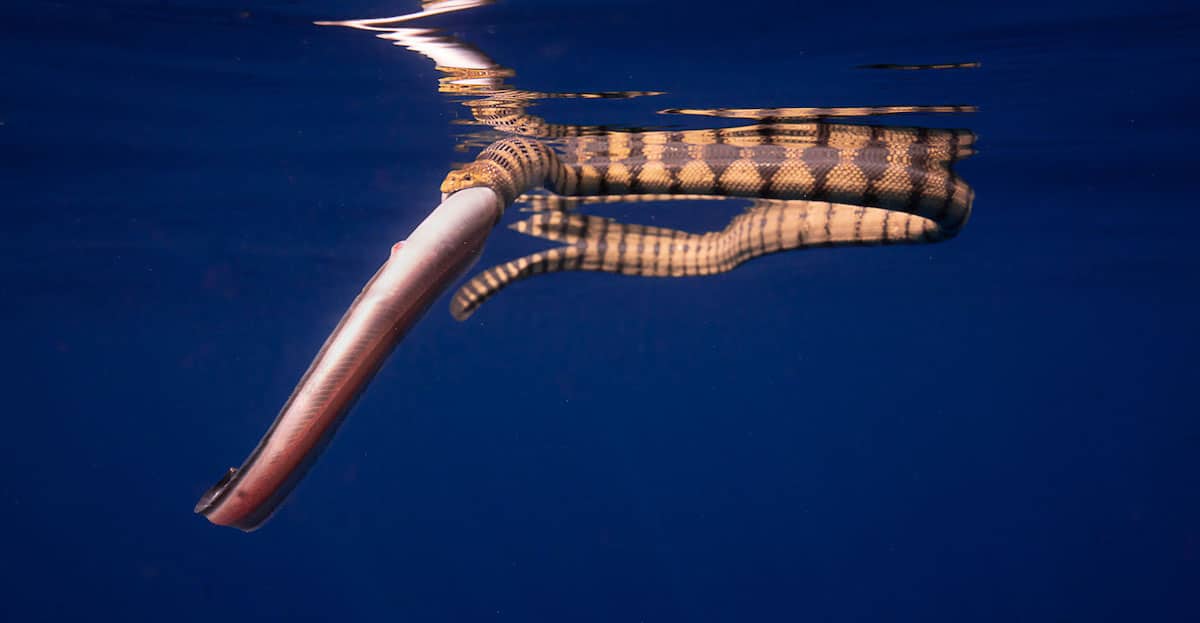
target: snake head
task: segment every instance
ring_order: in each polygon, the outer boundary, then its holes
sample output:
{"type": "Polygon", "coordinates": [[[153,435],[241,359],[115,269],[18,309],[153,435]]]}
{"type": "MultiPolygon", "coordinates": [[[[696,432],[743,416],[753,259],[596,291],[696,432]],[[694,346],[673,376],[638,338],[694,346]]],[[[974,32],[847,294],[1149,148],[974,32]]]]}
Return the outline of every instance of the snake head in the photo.
{"type": "Polygon", "coordinates": [[[488,179],[469,166],[462,169],[458,169],[450,171],[443,180],[440,189],[443,195],[448,195],[463,189],[478,186],[484,186],[488,185],[488,179]]]}

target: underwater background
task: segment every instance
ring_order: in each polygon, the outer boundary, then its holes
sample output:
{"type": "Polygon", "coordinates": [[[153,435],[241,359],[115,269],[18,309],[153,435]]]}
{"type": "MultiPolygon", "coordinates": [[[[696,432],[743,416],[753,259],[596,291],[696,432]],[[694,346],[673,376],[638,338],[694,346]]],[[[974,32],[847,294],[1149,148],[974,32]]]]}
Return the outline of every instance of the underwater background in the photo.
{"type": "MultiPolygon", "coordinates": [[[[627,100],[546,100],[536,113],[557,122],[688,128],[705,121],[658,114],[664,108],[971,104],[978,113],[894,117],[871,122],[974,130],[979,152],[955,167],[976,192],[971,221],[954,240],[926,245],[801,250],[762,257],[708,278],[652,279],[593,273],[551,274],[512,285],[463,323],[451,318],[444,295],[394,352],[315,467],[273,519],[252,535],[212,525],[191,511],[197,497],[253,447],[336,322],[391,249],[437,204],[445,171],[473,156],[456,148],[468,111],[439,92],[432,61],[359,31],[313,26],[314,21],[393,16],[419,9],[412,1],[37,1],[0,3],[0,275],[9,345],[2,378],[6,409],[0,501],[4,542],[0,617],[7,621],[109,620],[720,621],[1200,621],[1200,446],[1195,209],[1200,10],[1186,2],[847,3],[511,0],[427,20],[516,70],[510,81],[532,91],[657,90],[665,95],[627,100]],[[869,70],[860,65],[980,62],[979,68],[926,71],[869,70]]],[[[593,213],[696,231],[719,229],[743,204],[684,202],[602,206],[593,213]]],[[[548,246],[502,227],[494,232],[477,270],[548,246]]]]}

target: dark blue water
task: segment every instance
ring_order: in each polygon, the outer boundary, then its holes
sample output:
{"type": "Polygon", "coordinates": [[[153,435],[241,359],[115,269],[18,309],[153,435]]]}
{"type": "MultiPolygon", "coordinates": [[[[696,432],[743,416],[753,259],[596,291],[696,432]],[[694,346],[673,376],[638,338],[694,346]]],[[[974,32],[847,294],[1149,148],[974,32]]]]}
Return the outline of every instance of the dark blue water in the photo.
{"type": "MultiPolygon", "coordinates": [[[[1195,199],[1200,12],[1182,2],[1017,3],[991,9],[874,1],[791,7],[769,2],[506,2],[432,20],[517,71],[512,83],[533,91],[666,90],[654,99],[543,102],[536,113],[558,122],[655,126],[704,122],[654,114],[659,108],[935,104],[978,104],[975,115],[905,117],[885,123],[972,128],[981,151],[957,169],[977,192],[971,222],[956,239],[933,245],[808,250],[770,255],[713,278],[653,280],[592,273],[551,274],[514,285],[459,324],[440,300],[389,360],[317,466],[269,525],[248,536],[191,514],[196,497],[252,448],[343,311],[388,253],[435,205],[444,172],[472,155],[453,150],[465,109],[439,93],[431,61],[359,31],[311,26],[312,20],[378,17],[415,11],[416,2],[6,1],[0,15],[0,247],[7,343],[1,496],[3,620],[824,621],[1200,621],[1200,424],[1197,420],[1195,199]],[[907,72],[854,69],[860,64],[982,61],[981,69],[907,72]]],[[[719,227],[737,208],[692,204],[609,207],[605,215],[701,230],[719,227]]],[[[479,268],[547,246],[503,228],[493,235],[479,268]]]]}

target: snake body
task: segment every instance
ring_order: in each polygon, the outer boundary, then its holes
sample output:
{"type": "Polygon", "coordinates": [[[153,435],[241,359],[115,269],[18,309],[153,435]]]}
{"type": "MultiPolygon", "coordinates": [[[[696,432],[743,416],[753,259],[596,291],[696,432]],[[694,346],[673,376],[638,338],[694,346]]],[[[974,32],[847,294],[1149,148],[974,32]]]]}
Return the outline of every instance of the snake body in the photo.
{"type": "Polygon", "coordinates": [[[811,247],[932,242],[955,236],[968,217],[969,204],[956,204],[955,212],[943,223],[900,211],[826,202],[758,199],[720,231],[697,234],[666,228],[618,222],[610,218],[557,211],[542,212],[512,225],[516,231],[566,244],[488,268],[462,286],[451,301],[451,315],[463,321],[488,299],[515,281],[537,274],[573,270],[597,271],[648,277],[704,276],[728,271],[751,259],[775,252],[811,247]]]}
{"type": "Polygon", "coordinates": [[[974,135],[968,131],[809,122],[678,132],[613,133],[560,140],[557,151],[543,142],[513,136],[493,143],[473,162],[449,174],[441,187],[444,194],[474,186],[489,186],[510,203],[527,191],[542,185],[555,194],[529,199],[537,214],[512,226],[519,231],[566,244],[488,269],[462,287],[451,302],[451,313],[461,321],[504,286],[529,275],[566,270],[593,270],[643,276],[707,275],[727,271],[751,258],[778,251],[816,246],[931,242],[955,236],[968,219],[974,191],[951,170],[954,162],[973,153],[974,135]],[[754,199],[753,206],[720,231],[698,234],[656,227],[618,223],[612,219],[569,213],[560,209],[579,203],[608,203],[615,197],[627,201],[701,197],[754,199]]]}
{"type": "Polygon", "coordinates": [[[521,137],[501,138],[483,151],[475,161],[449,173],[440,188],[445,195],[471,186],[487,186],[500,193],[508,205],[524,192],[542,186],[560,195],[657,194],[701,194],[734,197],[828,201],[907,211],[938,219],[956,203],[970,203],[971,189],[950,172],[950,163],[973,152],[974,135],[970,131],[905,128],[811,122],[807,123],[761,124],[728,129],[675,132],[614,133],[564,139],[559,152],[539,141],[521,137]]]}
{"type": "MultiPolygon", "coordinates": [[[[464,103],[472,117],[460,123],[485,126],[504,135],[486,146],[475,161],[448,173],[440,188],[445,195],[481,185],[497,192],[506,207],[531,190],[542,187],[554,194],[530,199],[530,208],[541,212],[512,226],[519,231],[565,244],[487,269],[464,285],[452,300],[451,313],[461,321],[504,286],[529,275],[566,270],[596,270],[642,276],[706,275],[730,270],[748,259],[776,251],[815,246],[935,241],[956,235],[969,216],[974,192],[950,169],[955,160],[973,154],[974,135],[968,131],[828,123],[822,120],[836,117],[975,112],[975,106],[871,106],[824,108],[670,108],[661,113],[754,120],[754,126],[686,131],[614,131],[605,127],[550,123],[528,111],[540,100],[560,98],[607,99],[660,95],[653,91],[570,93],[535,93],[513,88],[503,82],[515,73],[490,61],[472,68],[438,67],[445,75],[438,85],[441,92],[483,96],[464,103]],[[697,234],[562,211],[569,204],[733,197],[752,198],[753,205],[721,231],[697,234]]],[[[433,57],[440,47],[417,46],[433,57]]],[[[967,67],[973,64],[949,64],[919,68],[967,67]]]]}

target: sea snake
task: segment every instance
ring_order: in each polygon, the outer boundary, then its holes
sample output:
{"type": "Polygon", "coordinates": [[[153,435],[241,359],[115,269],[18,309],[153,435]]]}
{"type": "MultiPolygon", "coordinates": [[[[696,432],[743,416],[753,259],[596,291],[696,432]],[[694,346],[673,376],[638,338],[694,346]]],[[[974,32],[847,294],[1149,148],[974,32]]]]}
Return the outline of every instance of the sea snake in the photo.
{"type": "Polygon", "coordinates": [[[499,193],[508,205],[526,191],[542,186],[559,195],[662,194],[697,194],[776,199],[825,200],[907,211],[935,218],[953,203],[970,201],[970,187],[951,173],[950,164],[973,153],[974,134],[969,131],[806,122],[763,124],[724,129],[671,132],[614,133],[563,139],[557,152],[546,143],[522,137],[503,138],[484,149],[475,161],[448,173],[440,188],[447,195],[468,187],[487,186],[499,193]]]}
{"type": "Polygon", "coordinates": [[[504,138],[487,147],[475,161],[449,173],[440,188],[445,195],[474,186],[488,186],[502,196],[506,205],[533,188],[544,187],[556,195],[532,197],[532,209],[544,212],[511,226],[521,232],[567,244],[489,268],[460,288],[451,303],[451,313],[461,321],[507,284],[534,274],[567,270],[593,270],[643,276],[707,275],[727,271],[749,259],[771,252],[817,246],[932,242],[955,236],[969,218],[974,191],[951,170],[955,162],[974,153],[974,134],[967,131],[808,122],[767,124],[725,129],[676,132],[614,133],[561,140],[558,151],[542,142],[519,137],[504,138]],[[648,226],[623,224],[611,219],[567,213],[561,210],[581,203],[696,198],[754,198],[754,205],[721,231],[699,234],[648,226]]]}

